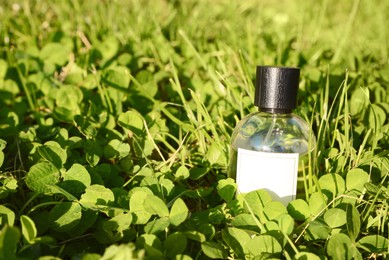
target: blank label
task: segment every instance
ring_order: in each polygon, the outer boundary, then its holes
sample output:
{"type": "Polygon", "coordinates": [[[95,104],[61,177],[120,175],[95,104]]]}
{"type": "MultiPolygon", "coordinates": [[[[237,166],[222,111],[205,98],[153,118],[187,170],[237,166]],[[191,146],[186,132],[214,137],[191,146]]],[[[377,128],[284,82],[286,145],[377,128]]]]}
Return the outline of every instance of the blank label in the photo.
{"type": "Polygon", "coordinates": [[[248,192],[260,189],[264,189],[268,190],[273,199],[281,202],[286,205],[295,198],[296,194],[297,180],[299,153],[271,153],[252,151],[238,148],[237,167],[237,179],[238,191],[241,193],[248,193],[248,192]]]}

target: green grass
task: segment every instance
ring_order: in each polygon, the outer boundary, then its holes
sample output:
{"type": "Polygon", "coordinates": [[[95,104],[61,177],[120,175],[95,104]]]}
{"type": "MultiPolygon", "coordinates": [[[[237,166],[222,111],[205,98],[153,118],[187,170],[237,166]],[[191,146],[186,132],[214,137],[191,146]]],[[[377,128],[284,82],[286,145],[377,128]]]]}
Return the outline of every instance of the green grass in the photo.
{"type": "Polygon", "coordinates": [[[0,201],[0,259],[37,258],[47,255],[60,258],[121,259],[135,258],[184,259],[273,257],[290,259],[328,257],[339,259],[388,257],[388,219],[389,125],[387,116],[389,112],[388,21],[389,4],[385,1],[225,1],[77,1],[26,1],[4,1],[0,8],[0,201]],[[300,66],[301,73],[298,114],[310,122],[318,144],[307,162],[305,195],[285,208],[262,191],[235,198],[236,185],[226,174],[229,157],[230,136],[237,122],[253,110],[254,76],[256,65],[300,66]]]}

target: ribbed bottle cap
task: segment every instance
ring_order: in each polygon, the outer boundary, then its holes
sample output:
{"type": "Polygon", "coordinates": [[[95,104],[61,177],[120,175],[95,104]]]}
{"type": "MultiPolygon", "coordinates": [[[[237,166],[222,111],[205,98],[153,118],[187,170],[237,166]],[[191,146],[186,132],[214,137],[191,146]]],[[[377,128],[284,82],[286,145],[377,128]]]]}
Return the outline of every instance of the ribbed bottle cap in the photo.
{"type": "Polygon", "coordinates": [[[297,106],[297,94],[298,90],[300,69],[296,67],[265,66],[257,66],[256,75],[255,97],[254,104],[259,107],[261,111],[272,113],[290,113],[297,106]]]}

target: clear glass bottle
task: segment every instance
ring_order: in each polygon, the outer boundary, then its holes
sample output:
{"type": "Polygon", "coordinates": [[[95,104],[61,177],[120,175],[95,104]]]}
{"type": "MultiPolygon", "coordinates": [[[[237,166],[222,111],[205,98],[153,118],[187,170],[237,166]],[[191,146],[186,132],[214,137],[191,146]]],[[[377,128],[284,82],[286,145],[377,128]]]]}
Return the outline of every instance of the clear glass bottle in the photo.
{"type": "Polygon", "coordinates": [[[315,145],[315,136],[311,133],[309,124],[300,117],[293,114],[292,110],[296,107],[300,68],[269,66],[257,66],[255,99],[254,104],[261,110],[245,117],[237,125],[231,137],[231,154],[228,175],[236,180],[239,193],[245,193],[259,189],[266,189],[275,200],[279,200],[286,205],[296,197],[297,183],[299,163],[315,145]]]}

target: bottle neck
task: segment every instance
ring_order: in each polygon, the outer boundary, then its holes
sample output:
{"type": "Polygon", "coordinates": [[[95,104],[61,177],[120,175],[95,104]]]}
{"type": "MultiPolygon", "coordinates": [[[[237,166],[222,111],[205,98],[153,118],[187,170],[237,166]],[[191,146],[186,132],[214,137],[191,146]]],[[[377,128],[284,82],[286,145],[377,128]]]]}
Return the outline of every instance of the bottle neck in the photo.
{"type": "Polygon", "coordinates": [[[291,114],[293,112],[292,109],[284,109],[268,108],[259,108],[259,111],[262,112],[270,114],[286,114],[284,115],[291,114]]]}

